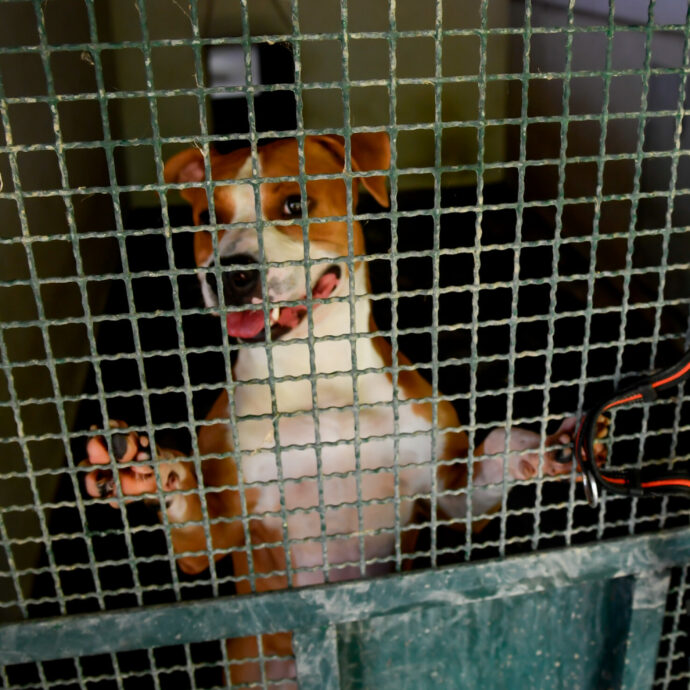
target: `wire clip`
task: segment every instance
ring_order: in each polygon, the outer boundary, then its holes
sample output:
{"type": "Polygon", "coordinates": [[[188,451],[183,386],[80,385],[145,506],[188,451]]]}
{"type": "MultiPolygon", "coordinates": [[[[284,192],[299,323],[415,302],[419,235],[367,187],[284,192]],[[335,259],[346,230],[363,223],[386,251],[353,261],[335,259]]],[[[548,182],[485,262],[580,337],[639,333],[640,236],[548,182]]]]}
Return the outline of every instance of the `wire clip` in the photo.
{"type": "Polygon", "coordinates": [[[677,364],[665,370],[638,380],[635,384],[616,392],[590,409],[582,418],[575,439],[575,457],[582,473],[585,492],[590,506],[594,507],[598,506],[600,492],[604,490],[621,495],[632,496],[659,495],[677,495],[690,496],[690,474],[646,471],[644,481],[639,470],[600,470],[595,461],[594,446],[598,418],[604,413],[618,406],[637,401],[656,401],[658,391],[678,385],[690,375],[690,350],[677,364]]]}

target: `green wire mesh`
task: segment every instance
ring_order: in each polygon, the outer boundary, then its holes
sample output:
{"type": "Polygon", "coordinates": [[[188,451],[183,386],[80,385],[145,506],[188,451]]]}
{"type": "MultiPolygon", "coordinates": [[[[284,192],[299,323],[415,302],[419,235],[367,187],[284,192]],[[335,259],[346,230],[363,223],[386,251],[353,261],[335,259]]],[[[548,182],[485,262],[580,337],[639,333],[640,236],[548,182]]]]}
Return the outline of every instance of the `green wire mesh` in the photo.
{"type": "MultiPolygon", "coordinates": [[[[211,310],[200,306],[190,242],[191,217],[176,193],[186,185],[164,184],[163,164],[178,149],[245,143],[253,153],[252,187],[260,210],[256,148],[268,137],[297,137],[300,149],[300,190],[305,197],[304,137],[322,133],[350,134],[386,130],[391,138],[390,210],[365,200],[348,222],[348,262],[353,263],[352,222],[364,222],[379,334],[422,369],[432,385],[432,449],[438,445],[438,401],[452,401],[469,436],[470,456],[491,427],[529,426],[542,437],[564,416],[580,414],[598,395],[630,376],[671,362],[688,347],[690,151],[686,126],[690,21],[681,3],[511,2],[501,0],[394,2],[282,0],[222,4],[199,0],[2,0],[0,6],[0,610],[5,622],[227,595],[237,580],[224,558],[199,579],[182,575],[174,564],[169,522],[138,506],[111,508],[83,493],[84,439],[101,432],[108,418],[123,418],[151,437],[163,431],[201,467],[196,433],[214,396],[234,383],[203,373],[229,371],[238,346],[219,336],[211,310]],[[256,47],[281,45],[295,72],[290,82],[256,84],[251,78],[256,47]],[[208,82],[208,51],[227,46],[242,48],[245,83],[212,87],[208,82]],[[286,92],[294,98],[295,122],[279,130],[261,128],[259,99],[286,92]],[[221,134],[212,114],[212,99],[230,95],[246,103],[247,131],[221,134]]],[[[415,563],[420,568],[526,553],[687,526],[687,502],[670,498],[646,501],[605,496],[599,512],[590,511],[574,475],[564,478],[539,477],[513,491],[505,480],[503,506],[486,531],[461,535],[436,515],[437,491],[433,486],[415,563]]],[[[209,687],[230,664],[222,642],[0,667],[2,687],[88,687],[104,681],[120,687],[209,687]]],[[[681,467],[688,462],[688,398],[683,386],[674,397],[615,415],[610,435],[614,457],[681,467]]],[[[674,571],[660,647],[655,688],[687,687],[688,572],[674,571]]],[[[403,571],[398,496],[391,570],[403,571]]],[[[368,473],[357,466],[359,541],[364,544],[362,484],[368,473]]],[[[354,387],[355,450],[361,446],[358,393],[354,387]]],[[[395,445],[404,437],[394,385],[395,445]]],[[[343,174],[349,201],[356,183],[350,165],[343,174]]],[[[281,452],[275,395],[272,413],[277,455],[281,452]]],[[[205,509],[201,520],[209,548],[211,519],[205,509]]],[[[287,577],[294,573],[286,533],[287,577]]],[[[324,520],[319,541],[328,564],[324,520]]],[[[231,404],[230,421],[237,444],[236,413],[231,404]]],[[[290,513],[282,492],[279,518],[290,513]]],[[[391,366],[392,380],[406,365],[391,366]]],[[[359,572],[368,565],[360,548],[359,572]]],[[[269,368],[272,390],[280,381],[269,368]]]]}

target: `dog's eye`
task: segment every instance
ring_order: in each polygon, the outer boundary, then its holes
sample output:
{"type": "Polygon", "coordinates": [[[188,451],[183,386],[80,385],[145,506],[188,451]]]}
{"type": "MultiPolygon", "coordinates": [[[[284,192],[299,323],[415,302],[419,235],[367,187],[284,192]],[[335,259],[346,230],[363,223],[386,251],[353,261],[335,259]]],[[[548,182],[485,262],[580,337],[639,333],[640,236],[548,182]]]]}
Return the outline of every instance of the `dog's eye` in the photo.
{"type": "MultiPolygon", "coordinates": [[[[287,217],[301,217],[303,206],[301,195],[291,195],[286,198],[283,204],[282,212],[287,217]]],[[[308,209],[311,201],[307,198],[307,207],[308,209]]]]}
{"type": "Polygon", "coordinates": [[[205,210],[199,213],[199,224],[202,225],[208,225],[210,222],[210,218],[208,210],[205,210]]]}

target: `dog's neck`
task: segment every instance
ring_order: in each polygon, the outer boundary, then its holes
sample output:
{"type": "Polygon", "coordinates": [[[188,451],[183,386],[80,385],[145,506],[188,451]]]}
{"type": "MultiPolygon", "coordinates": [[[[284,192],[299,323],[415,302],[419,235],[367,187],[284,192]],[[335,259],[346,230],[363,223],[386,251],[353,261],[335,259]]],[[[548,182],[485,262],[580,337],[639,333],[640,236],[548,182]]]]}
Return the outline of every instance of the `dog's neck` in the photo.
{"type": "MultiPolygon", "coordinates": [[[[355,358],[352,351],[350,308],[351,300],[320,305],[319,318],[313,321],[313,365],[310,356],[310,342],[279,341],[268,348],[264,346],[247,346],[240,350],[233,371],[233,378],[239,384],[234,391],[237,406],[258,405],[264,414],[271,412],[271,393],[273,389],[278,412],[313,409],[312,381],[316,381],[317,407],[341,406],[353,403],[353,370],[379,369],[383,364],[381,357],[375,349],[370,337],[356,339],[355,358]],[[301,377],[297,380],[279,381],[268,386],[269,376],[268,355],[270,351],[273,378],[301,377]],[[258,385],[241,383],[256,380],[258,385]],[[335,339],[320,339],[329,336],[335,339]],[[325,374],[333,376],[317,376],[325,374]]],[[[355,330],[360,333],[370,333],[371,304],[368,295],[368,280],[366,263],[361,262],[354,272],[355,294],[355,330]]],[[[367,397],[366,387],[358,386],[359,398],[363,403],[367,397]]],[[[260,413],[255,408],[251,414],[260,413]]]]}

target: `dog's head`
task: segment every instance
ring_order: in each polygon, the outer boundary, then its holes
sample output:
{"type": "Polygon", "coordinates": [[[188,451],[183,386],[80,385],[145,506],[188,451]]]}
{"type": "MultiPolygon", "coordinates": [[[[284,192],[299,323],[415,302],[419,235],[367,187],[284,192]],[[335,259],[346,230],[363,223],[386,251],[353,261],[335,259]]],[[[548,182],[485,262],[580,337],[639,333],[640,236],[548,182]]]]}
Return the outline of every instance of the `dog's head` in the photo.
{"type": "MultiPolygon", "coordinates": [[[[332,177],[308,180],[304,199],[297,179],[261,183],[258,205],[253,184],[240,181],[252,177],[252,158],[249,148],[222,155],[211,152],[210,163],[213,180],[227,180],[228,184],[216,185],[213,192],[217,233],[217,254],[210,229],[196,231],[194,244],[196,263],[202,270],[199,275],[205,303],[210,307],[218,306],[220,289],[227,312],[227,330],[229,335],[246,340],[260,340],[265,337],[263,299],[268,301],[272,339],[302,337],[307,333],[305,300],[308,294],[315,300],[349,294],[348,263],[348,224],[344,219],[309,223],[306,243],[301,219],[345,217],[349,214],[345,181],[337,176],[345,170],[345,148],[342,136],[306,136],[304,143],[304,170],[307,175],[332,177]],[[260,250],[259,233],[267,266],[264,281],[259,268],[260,250]],[[314,264],[305,270],[305,246],[314,264]],[[216,256],[222,267],[221,285],[217,279],[216,256]],[[257,206],[260,206],[261,223],[257,223],[257,206]]],[[[286,139],[259,146],[256,167],[259,178],[299,177],[298,141],[286,139]]],[[[351,136],[351,169],[354,173],[389,169],[391,148],[385,133],[362,133],[351,136]]],[[[174,156],[165,165],[165,181],[171,183],[200,182],[205,179],[205,165],[202,151],[192,147],[174,156]]],[[[180,192],[192,206],[195,225],[209,225],[207,192],[202,188],[189,187],[180,192]]],[[[360,182],[381,205],[389,206],[384,175],[359,177],[360,182]]],[[[352,244],[354,257],[364,254],[364,241],[361,227],[355,221],[352,225],[352,244]]],[[[312,308],[314,323],[324,319],[329,308],[336,304],[315,302],[312,308]]],[[[357,202],[357,184],[352,187],[353,209],[357,202]]]]}

